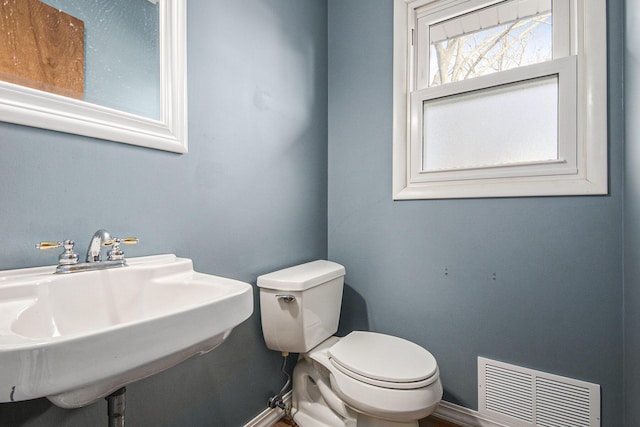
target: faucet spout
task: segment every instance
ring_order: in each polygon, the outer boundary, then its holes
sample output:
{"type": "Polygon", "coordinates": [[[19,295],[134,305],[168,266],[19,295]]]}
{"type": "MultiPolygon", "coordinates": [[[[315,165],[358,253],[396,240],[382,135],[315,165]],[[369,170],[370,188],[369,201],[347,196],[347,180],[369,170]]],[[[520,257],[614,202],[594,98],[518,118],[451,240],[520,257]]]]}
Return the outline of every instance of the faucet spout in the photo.
{"type": "Polygon", "coordinates": [[[108,231],[104,229],[100,229],[95,232],[90,242],[89,246],[87,250],[86,261],[88,263],[98,262],[101,261],[101,247],[104,242],[112,240],[110,235],[108,231]]]}

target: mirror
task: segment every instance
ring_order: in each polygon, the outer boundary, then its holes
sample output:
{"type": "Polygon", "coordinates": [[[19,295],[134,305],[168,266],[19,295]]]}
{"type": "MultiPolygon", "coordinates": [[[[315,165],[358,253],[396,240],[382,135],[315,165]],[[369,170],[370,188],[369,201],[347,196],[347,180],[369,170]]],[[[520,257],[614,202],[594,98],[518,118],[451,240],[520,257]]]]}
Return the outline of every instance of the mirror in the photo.
{"type": "Polygon", "coordinates": [[[181,153],[187,152],[186,78],[186,0],[112,0],[108,2],[87,2],[83,0],[5,0],[0,8],[0,41],[5,46],[16,45],[21,52],[8,54],[13,60],[0,57],[0,121],[20,124],[181,153]],[[19,32],[20,25],[29,27],[29,37],[33,37],[34,53],[28,53],[30,42],[17,42],[10,37],[19,32]],[[24,54],[32,65],[11,68],[8,75],[3,65],[19,63],[24,54]],[[92,3],[101,10],[86,10],[88,3],[92,3]]]}

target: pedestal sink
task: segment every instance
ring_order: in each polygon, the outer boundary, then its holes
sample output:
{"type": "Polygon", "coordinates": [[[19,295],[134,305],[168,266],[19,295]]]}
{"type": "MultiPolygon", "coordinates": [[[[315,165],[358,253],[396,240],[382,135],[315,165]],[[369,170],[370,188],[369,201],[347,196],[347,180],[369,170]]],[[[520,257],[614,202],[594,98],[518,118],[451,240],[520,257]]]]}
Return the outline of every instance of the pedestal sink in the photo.
{"type": "Polygon", "coordinates": [[[191,260],[168,254],[128,259],[128,266],[116,269],[65,274],[53,274],[55,267],[45,267],[0,271],[0,402],[10,402],[45,397],[58,406],[69,408],[83,406],[103,397],[125,385],[167,369],[192,356],[210,351],[225,340],[233,328],[248,318],[253,310],[252,288],[249,284],[221,277],[195,272],[191,260]]]}

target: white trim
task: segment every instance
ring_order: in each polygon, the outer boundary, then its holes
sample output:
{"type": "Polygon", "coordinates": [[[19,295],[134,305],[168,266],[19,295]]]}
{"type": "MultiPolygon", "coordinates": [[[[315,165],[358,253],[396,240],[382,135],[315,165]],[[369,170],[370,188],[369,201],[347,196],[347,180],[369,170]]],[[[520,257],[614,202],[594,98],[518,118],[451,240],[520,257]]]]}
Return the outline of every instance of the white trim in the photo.
{"type": "Polygon", "coordinates": [[[433,415],[446,421],[452,422],[463,427],[510,427],[481,415],[476,411],[451,403],[442,400],[440,404],[433,415]]]}
{"type": "Polygon", "coordinates": [[[156,120],[89,103],[83,101],[0,81],[0,121],[42,128],[180,153],[187,153],[187,110],[186,53],[187,49],[186,36],[186,0],[159,0],[160,32],[160,40],[161,120],[156,120]]]}
{"type": "MultiPolygon", "coordinates": [[[[272,427],[274,423],[283,418],[285,414],[283,410],[279,408],[267,408],[242,427],[272,427]]],[[[290,404],[292,396],[292,392],[290,391],[283,396],[283,400],[286,404],[290,404]]]]}
{"type": "Polygon", "coordinates": [[[409,97],[407,96],[409,67],[405,66],[409,61],[407,41],[407,32],[411,31],[408,21],[408,16],[412,8],[408,7],[407,3],[413,0],[394,0],[394,40],[393,59],[394,63],[393,70],[393,110],[392,141],[393,161],[392,174],[393,192],[394,198],[406,189],[407,171],[407,153],[409,129],[407,114],[409,110],[409,97]],[[395,29],[405,29],[401,31],[395,29]]]}

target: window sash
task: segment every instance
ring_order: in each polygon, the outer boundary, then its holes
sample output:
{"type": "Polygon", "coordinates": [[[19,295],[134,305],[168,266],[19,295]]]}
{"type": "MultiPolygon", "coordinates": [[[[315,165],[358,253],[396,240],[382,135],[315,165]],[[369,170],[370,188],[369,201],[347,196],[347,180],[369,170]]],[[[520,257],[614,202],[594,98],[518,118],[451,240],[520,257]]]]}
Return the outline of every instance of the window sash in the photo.
{"type": "Polygon", "coordinates": [[[415,91],[410,95],[410,140],[408,157],[409,183],[420,183],[427,182],[526,176],[559,175],[577,174],[577,159],[580,154],[575,143],[576,139],[577,112],[576,99],[576,58],[572,56],[480,77],[415,91]],[[558,159],[549,161],[513,163],[496,165],[433,171],[424,171],[421,165],[424,157],[423,134],[423,106],[425,101],[440,99],[481,90],[487,90],[555,75],[558,77],[558,159]]]}
{"type": "MultiPolygon", "coordinates": [[[[413,42],[413,56],[415,60],[415,68],[411,74],[411,91],[429,88],[431,47],[430,32],[430,27],[435,24],[486,8],[508,2],[513,0],[453,0],[443,5],[441,1],[434,4],[431,0],[424,5],[411,10],[410,20],[413,24],[411,38],[413,42]]],[[[571,44],[571,11],[573,0],[551,0],[553,13],[552,28],[553,58],[557,59],[571,55],[573,50],[571,44]]]]}

